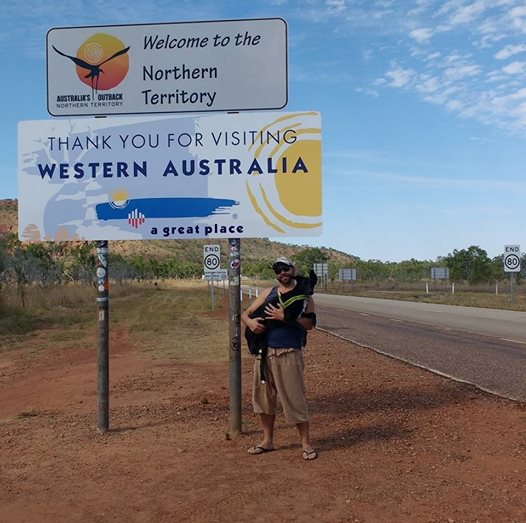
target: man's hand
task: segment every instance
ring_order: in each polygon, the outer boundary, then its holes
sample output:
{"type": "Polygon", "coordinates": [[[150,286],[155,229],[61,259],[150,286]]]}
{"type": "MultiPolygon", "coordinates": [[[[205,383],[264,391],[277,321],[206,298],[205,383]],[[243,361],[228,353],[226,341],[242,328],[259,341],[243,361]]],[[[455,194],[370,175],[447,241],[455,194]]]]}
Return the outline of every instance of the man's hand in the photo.
{"type": "Polygon", "coordinates": [[[280,321],[285,321],[284,308],[279,304],[275,306],[269,303],[265,308],[266,319],[270,319],[280,321]]]}
{"type": "Polygon", "coordinates": [[[246,325],[250,330],[256,334],[260,334],[266,330],[266,326],[262,323],[265,319],[261,317],[256,317],[258,318],[250,318],[246,320],[246,325]]]}

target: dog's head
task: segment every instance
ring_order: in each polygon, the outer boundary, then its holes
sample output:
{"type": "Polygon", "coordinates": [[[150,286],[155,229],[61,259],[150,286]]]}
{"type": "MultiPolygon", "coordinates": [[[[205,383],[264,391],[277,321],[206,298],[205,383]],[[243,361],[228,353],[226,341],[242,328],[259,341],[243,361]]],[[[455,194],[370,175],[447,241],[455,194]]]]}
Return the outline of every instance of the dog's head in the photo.
{"type": "Polygon", "coordinates": [[[308,277],[301,276],[299,275],[294,277],[297,282],[296,288],[299,294],[312,295],[314,292],[314,288],[316,285],[318,280],[317,276],[313,270],[311,269],[308,277]]]}

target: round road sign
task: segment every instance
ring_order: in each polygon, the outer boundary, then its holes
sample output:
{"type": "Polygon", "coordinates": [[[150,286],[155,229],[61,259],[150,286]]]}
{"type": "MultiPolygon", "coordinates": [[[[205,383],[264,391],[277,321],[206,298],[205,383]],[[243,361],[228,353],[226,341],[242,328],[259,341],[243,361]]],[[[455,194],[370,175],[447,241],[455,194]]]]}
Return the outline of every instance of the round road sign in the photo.
{"type": "Polygon", "coordinates": [[[517,254],[511,253],[507,253],[504,259],[504,263],[505,271],[510,272],[519,272],[520,270],[520,258],[517,254]]]}
{"type": "Polygon", "coordinates": [[[210,271],[212,271],[218,269],[220,265],[220,259],[218,255],[212,253],[208,253],[204,258],[204,264],[205,270],[210,271]]]}

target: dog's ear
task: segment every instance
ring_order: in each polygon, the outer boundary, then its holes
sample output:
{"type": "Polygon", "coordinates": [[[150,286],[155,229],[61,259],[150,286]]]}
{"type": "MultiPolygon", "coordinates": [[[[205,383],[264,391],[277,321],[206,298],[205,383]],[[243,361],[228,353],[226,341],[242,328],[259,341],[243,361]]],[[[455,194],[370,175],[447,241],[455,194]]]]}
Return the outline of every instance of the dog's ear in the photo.
{"type": "Polygon", "coordinates": [[[309,273],[309,277],[312,288],[313,290],[316,285],[318,281],[317,275],[316,274],[313,269],[310,269],[309,273]]]}

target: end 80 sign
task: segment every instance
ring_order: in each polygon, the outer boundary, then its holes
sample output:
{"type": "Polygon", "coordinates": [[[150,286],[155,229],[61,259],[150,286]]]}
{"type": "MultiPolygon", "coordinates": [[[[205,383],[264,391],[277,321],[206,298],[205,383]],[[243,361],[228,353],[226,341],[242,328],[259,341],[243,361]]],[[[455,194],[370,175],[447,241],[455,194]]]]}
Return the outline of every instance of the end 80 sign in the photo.
{"type": "Polygon", "coordinates": [[[504,251],[504,272],[521,272],[521,254],[519,245],[506,245],[504,251]]]}
{"type": "Polygon", "coordinates": [[[204,245],[203,250],[203,260],[204,272],[214,272],[220,268],[220,247],[219,243],[214,245],[204,245]]]}

